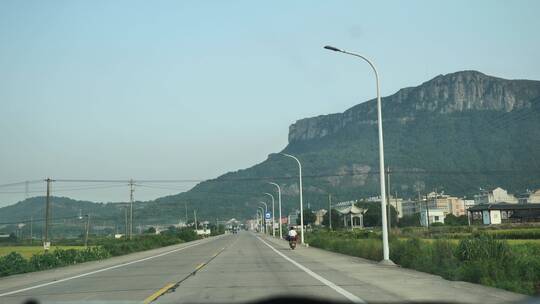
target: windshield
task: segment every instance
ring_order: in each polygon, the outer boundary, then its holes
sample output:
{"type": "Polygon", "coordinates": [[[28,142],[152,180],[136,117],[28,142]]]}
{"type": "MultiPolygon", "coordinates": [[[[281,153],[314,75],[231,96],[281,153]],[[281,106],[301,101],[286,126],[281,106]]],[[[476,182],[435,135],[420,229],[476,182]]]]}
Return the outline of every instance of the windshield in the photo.
{"type": "Polygon", "coordinates": [[[519,303],[540,295],[540,43],[538,38],[540,2],[524,0],[510,1],[288,1],[8,1],[0,1],[0,303],[122,303],[254,303],[268,300],[373,303],[382,302],[519,303]]]}

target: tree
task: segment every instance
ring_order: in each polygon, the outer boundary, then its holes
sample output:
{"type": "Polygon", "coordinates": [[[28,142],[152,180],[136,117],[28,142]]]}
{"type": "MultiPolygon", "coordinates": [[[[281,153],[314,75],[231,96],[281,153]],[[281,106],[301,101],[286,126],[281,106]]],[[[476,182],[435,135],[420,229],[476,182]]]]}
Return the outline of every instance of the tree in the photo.
{"type": "Polygon", "coordinates": [[[341,228],[343,225],[342,220],[340,220],[340,217],[338,212],[334,209],[330,210],[332,211],[330,212],[328,212],[323,216],[323,220],[322,224],[327,227],[329,227],[329,216],[331,212],[331,214],[332,218],[332,228],[341,228]]]}
{"type": "MultiPolygon", "coordinates": [[[[359,202],[355,204],[360,208],[367,209],[367,211],[364,215],[363,220],[364,226],[368,227],[372,227],[381,226],[381,206],[380,202],[359,202]]],[[[391,224],[394,228],[397,223],[397,212],[393,206],[390,206],[391,220],[391,224]]]]}
{"type": "Polygon", "coordinates": [[[400,227],[411,227],[420,226],[420,215],[421,214],[417,213],[415,214],[404,216],[400,219],[399,226],[400,227]]]}
{"type": "Polygon", "coordinates": [[[448,214],[445,218],[445,225],[455,226],[459,226],[468,225],[468,217],[464,215],[457,217],[456,216],[452,214],[448,214]]]}
{"type": "MultiPolygon", "coordinates": [[[[312,210],[308,209],[304,209],[303,213],[303,217],[304,225],[309,225],[314,223],[316,219],[316,215],[314,214],[312,210]]],[[[297,222],[298,225],[300,225],[300,217],[298,217],[297,222]]]]}
{"type": "Polygon", "coordinates": [[[151,234],[155,234],[156,233],[156,229],[153,227],[151,227],[147,229],[145,233],[151,234]]]}

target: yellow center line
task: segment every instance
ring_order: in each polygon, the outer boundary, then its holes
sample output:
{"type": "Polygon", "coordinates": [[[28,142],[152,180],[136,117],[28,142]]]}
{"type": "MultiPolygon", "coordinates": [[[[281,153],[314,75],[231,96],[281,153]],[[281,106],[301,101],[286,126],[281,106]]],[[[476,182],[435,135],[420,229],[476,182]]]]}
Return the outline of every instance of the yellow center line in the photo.
{"type": "Polygon", "coordinates": [[[154,301],[170,289],[176,285],[172,283],[168,283],[168,284],[147,298],[143,301],[144,304],[148,304],[154,301]]]}
{"type": "Polygon", "coordinates": [[[202,263],[198,265],[195,270],[197,271],[201,268],[206,265],[206,263],[202,263]]]}

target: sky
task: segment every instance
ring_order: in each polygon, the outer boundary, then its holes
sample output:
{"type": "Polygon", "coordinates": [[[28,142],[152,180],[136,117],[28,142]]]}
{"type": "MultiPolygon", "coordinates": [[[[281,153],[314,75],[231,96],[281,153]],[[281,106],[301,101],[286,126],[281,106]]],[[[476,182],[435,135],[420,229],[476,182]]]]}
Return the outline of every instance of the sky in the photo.
{"type": "MultiPolygon", "coordinates": [[[[307,1],[15,1],[0,1],[0,184],[43,179],[183,179],[202,180],[255,165],[286,146],[289,125],[302,118],[338,112],[375,97],[373,73],[363,61],[321,48],[326,44],[361,53],[373,60],[380,72],[382,96],[391,95],[401,88],[418,85],[438,75],[464,70],[473,70],[508,79],[540,79],[539,1],[307,1]]],[[[53,195],[104,202],[129,200],[129,190],[124,182],[107,189],[101,184],[53,183],[53,195]]],[[[162,185],[165,189],[136,187],[135,199],[146,200],[190,189],[195,182],[162,185]]],[[[12,204],[26,197],[24,185],[0,188],[0,206],[12,204]]],[[[36,182],[29,185],[29,196],[44,195],[44,182],[36,182]]]]}

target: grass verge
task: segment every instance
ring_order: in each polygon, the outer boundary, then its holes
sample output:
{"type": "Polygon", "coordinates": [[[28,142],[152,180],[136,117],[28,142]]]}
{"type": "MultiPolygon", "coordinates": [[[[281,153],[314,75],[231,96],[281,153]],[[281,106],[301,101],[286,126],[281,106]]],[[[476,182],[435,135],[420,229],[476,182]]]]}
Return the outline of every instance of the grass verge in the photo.
{"type": "MultiPolygon", "coordinates": [[[[490,235],[480,235],[458,240],[435,239],[427,241],[416,238],[405,239],[391,238],[390,243],[391,260],[404,267],[439,275],[447,279],[466,281],[504,289],[530,295],[540,295],[540,244],[533,242],[527,242],[511,244],[505,240],[498,239],[490,235]]],[[[368,234],[365,238],[358,233],[319,231],[307,234],[306,241],[312,246],[341,253],[373,260],[382,260],[382,245],[379,238],[374,238],[368,234]]]]}

